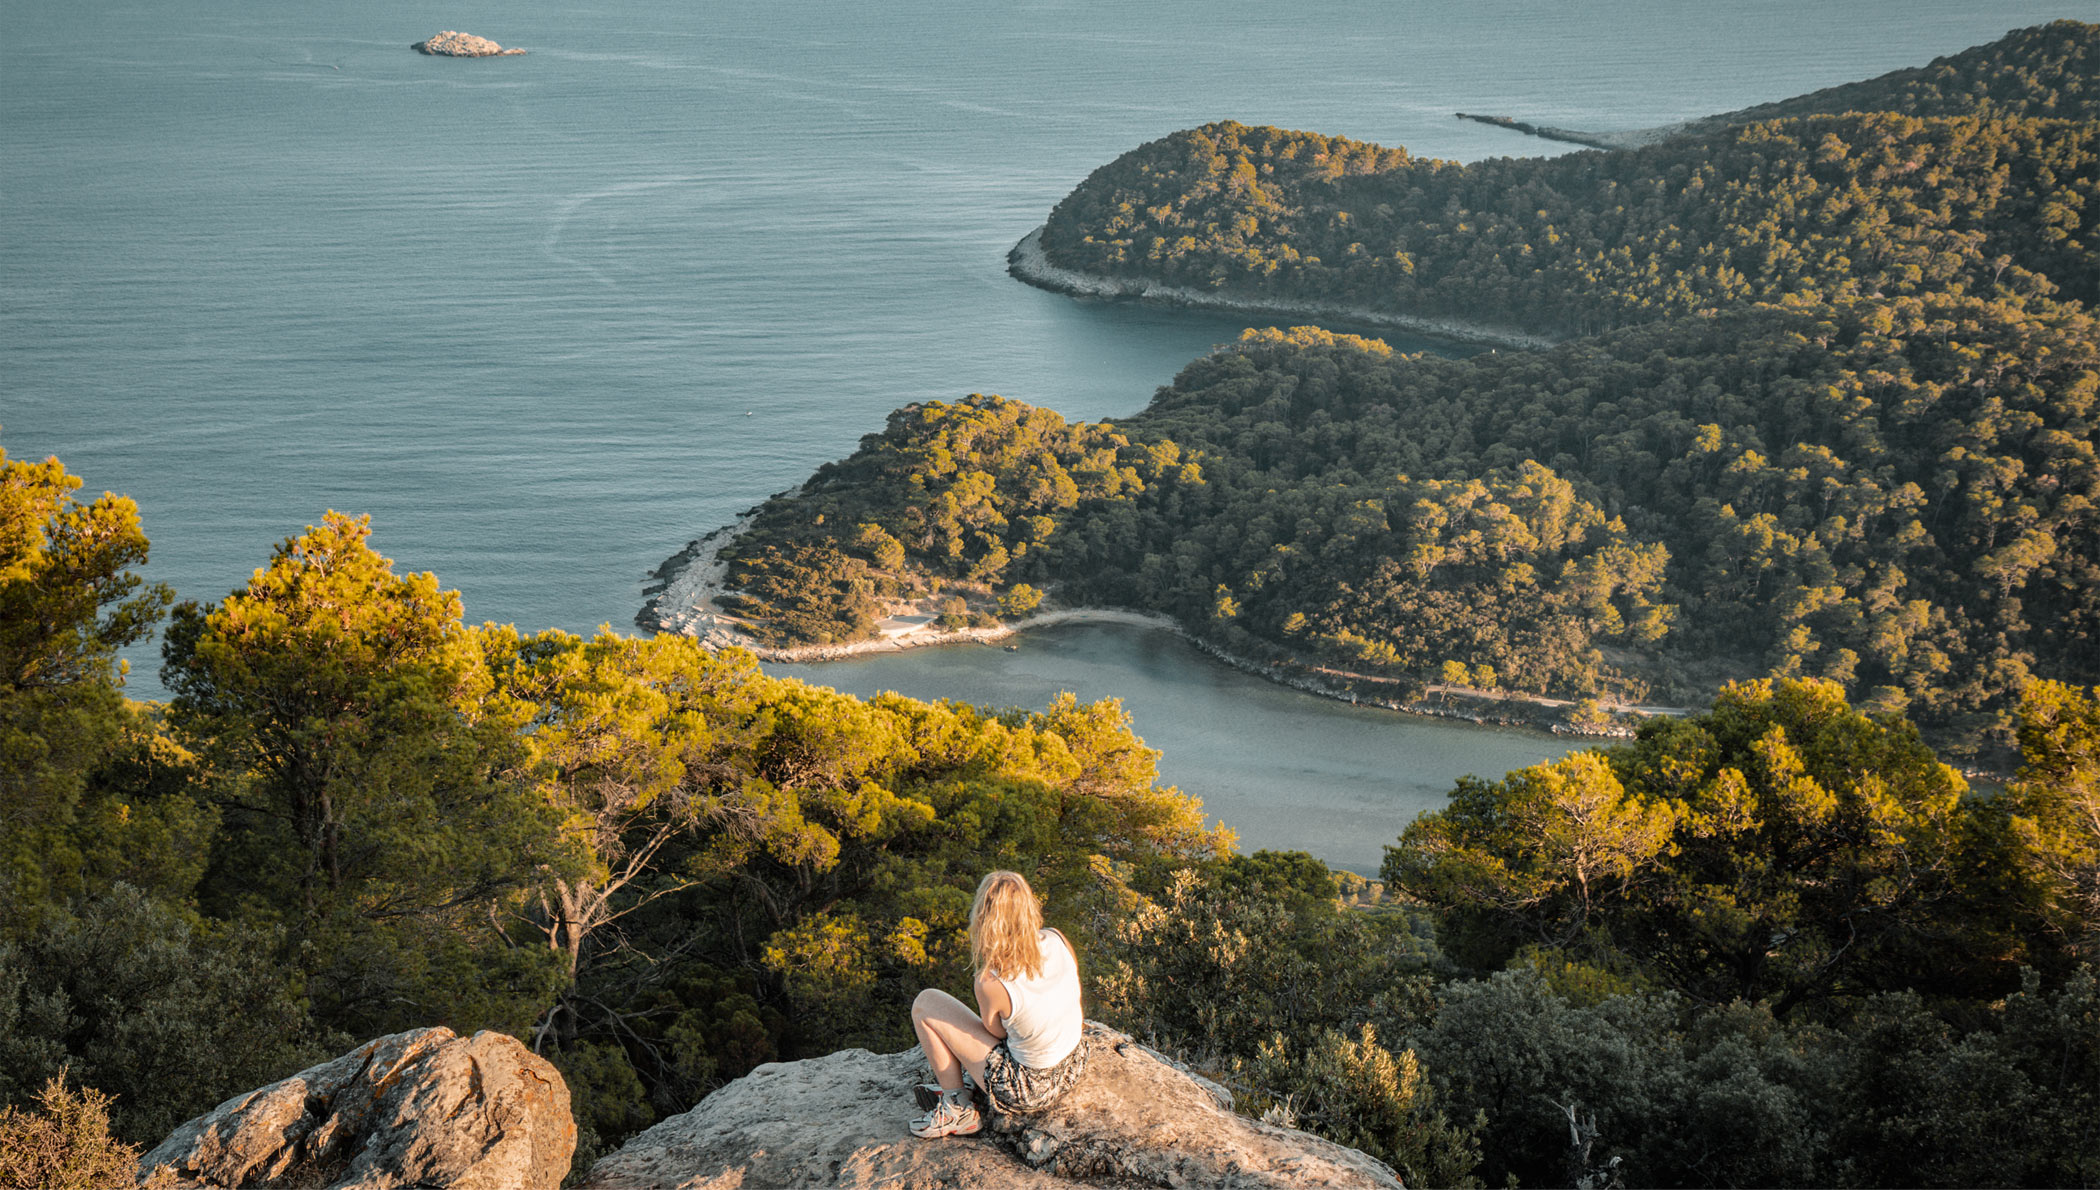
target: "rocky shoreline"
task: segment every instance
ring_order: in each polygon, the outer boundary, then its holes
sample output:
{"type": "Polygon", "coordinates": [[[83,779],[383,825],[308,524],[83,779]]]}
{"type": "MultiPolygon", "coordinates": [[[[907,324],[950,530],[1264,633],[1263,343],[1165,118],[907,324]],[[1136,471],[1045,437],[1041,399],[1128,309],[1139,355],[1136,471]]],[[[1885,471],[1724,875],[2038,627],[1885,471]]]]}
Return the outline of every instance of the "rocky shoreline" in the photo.
{"type": "Polygon", "coordinates": [[[660,585],[643,588],[647,599],[634,621],[643,630],[693,636],[709,647],[751,647],[748,636],[715,603],[715,598],[725,592],[726,564],[719,559],[720,552],[751,526],[757,510],[748,510],[740,520],[694,540],[659,566],[650,576],[660,585]]]}
{"type": "Polygon", "coordinates": [[[1636,733],[1624,718],[1680,713],[1678,708],[1640,708],[1626,711],[1607,728],[1578,725],[1555,711],[1564,704],[1558,700],[1535,700],[1527,696],[1502,696],[1444,688],[1439,702],[1379,695],[1378,688],[1399,688],[1399,682],[1366,678],[1370,692],[1356,690],[1354,682],[1337,682],[1295,661],[1263,663],[1238,655],[1171,622],[1172,629],[1199,650],[1232,667],[1280,685],[1323,698],[1407,714],[1491,726],[1508,727],[1549,732],[1553,734],[1596,738],[1629,739],[1636,733]]]}
{"type": "Polygon", "coordinates": [[[753,523],[755,508],[736,521],[693,541],[658,567],[651,576],[659,585],[643,590],[649,598],[634,621],[643,630],[692,636],[709,648],[738,647],[765,661],[779,663],[817,662],[938,645],[997,643],[1025,630],[1067,623],[1114,623],[1181,632],[1179,624],[1164,615],[1123,609],[1079,608],[1051,610],[997,626],[943,630],[929,619],[922,623],[886,619],[883,635],[871,640],[783,647],[764,645],[748,632],[745,621],[721,608],[717,600],[726,593],[727,564],[720,554],[753,523]]]}
{"type": "Polygon", "coordinates": [[[1335,303],[1287,302],[1204,291],[1141,280],[1110,278],[1064,268],[1049,261],[1041,243],[1045,227],[1038,227],[1015,244],[1008,254],[1008,272],[1017,279],[1036,287],[1077,297],[1139,300],[1243,312],[1277,318],[1336,319],[1426,334],[1462,342],[1521,349],[1543,349],[1553,347],[1559,340],[1510,328],[1446,318],[1401,314],[1335,303]]]}
{"type": "Polygon", "coordinates": [[[1630,738],[1634,733],[1627,720],[1674,712],[1677,708],[1637,708],[1602,728],[1576,724],[1561,713],[1562,702],[1443,689],[1437,702],[1397,697],[1400,683],[1368,677],[1359,682],[1338,680],[1295,661],[1262,662],[1236,654],[1161,613],[1119,608],[1085,607],[1055,609],[996,626],[941,630],[930,621],[908,622],[895,616],[885,619],[882,635],[872,640],[782,647],[764,645],[747,631],[745,621],[723,610],[716,601],[726,593],[727,566],[720,554],[753,523],[755,508],[736,521],[691,542],[650,575],[659,585],[644,589],[648,599],[634,621],[643,630],[691,636],[709,649],[742,648],[766,663],[812,663],[932,646],[999,643],[1027,630],[1074,623],[1117,624],[1172,632],[1210,656],[1238,670],[1317,697],[1420,716],[1597,738],[1630,738]]]}

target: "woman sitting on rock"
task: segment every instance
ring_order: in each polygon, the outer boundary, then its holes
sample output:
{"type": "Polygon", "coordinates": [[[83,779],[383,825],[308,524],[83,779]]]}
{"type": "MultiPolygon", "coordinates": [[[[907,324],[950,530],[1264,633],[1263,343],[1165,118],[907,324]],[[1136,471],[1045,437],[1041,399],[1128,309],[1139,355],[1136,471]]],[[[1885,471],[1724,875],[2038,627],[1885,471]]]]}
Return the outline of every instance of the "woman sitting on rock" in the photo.
{"type": "Polygon", "coordinates": [[[969,935],[975,967],[976,1013],[944,990],[922,990],[912,1008],[912,1023],[939,1085],[920,1088],[922,1107],[931,1099],[931,1110],[910,1125],[913,1135],[924,1138],[975,1134],[983,1125],[964,1082],[965,1070],[999,1110],[1026,1112],[1048,1107],[1080,1080],[1086,1060],[1077,958],[1069,942],[1058,930],[1043,928],[1040,908],[1024,877],[1003,869],[986,875],[978,887],[970,914],[969,935]]]}

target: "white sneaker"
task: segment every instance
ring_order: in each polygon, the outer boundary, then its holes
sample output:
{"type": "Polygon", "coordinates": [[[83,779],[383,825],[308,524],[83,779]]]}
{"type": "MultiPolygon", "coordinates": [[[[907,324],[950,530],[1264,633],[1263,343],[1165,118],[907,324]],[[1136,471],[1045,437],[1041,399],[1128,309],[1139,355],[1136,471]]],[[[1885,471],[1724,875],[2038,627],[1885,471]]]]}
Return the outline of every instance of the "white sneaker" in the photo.
{"type": "MultiPolygon", "coordinates": [[[[945,1090],[937,1083],[928,1082],[915,1085],[913,1091],[916,1106],[923,1112],[932,1111],[940,1102],[945,1090]]],[[[971,1088],[973,1084],[969,1075],[966,1073],[962,1076],[964,1088],[971,1088]]]]}
{"type": "Polygon", "coordinates": [[[909,1129],[914,1136],[928,1139],[956,1135],[973,1135],[982,1129],[982,1119],[975,1107],[969,1105],[959,1106],[943,1100],[925,1115],[912,1122],[909,1129]]]}

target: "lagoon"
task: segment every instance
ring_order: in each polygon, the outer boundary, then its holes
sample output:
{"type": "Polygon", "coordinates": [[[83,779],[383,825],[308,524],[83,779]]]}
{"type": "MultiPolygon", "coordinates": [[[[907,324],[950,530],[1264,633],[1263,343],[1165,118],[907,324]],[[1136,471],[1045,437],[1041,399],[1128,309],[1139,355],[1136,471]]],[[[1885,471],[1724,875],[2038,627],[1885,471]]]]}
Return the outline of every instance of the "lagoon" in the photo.
{"type": "Polygon", "coordinates": [[[1581,742],[1538,732],[1472,725],[1347,704],[1290,689],[1228,666],[1169,631],[1113,624],[1067,624],[1020,633],[1012,653],[997,644],[922,648],[812,664],[772,664],[768,671],[865,696],[888,690],[923,699],[947,697],[982,706],[1040,708],[1062,690],[1086,700],[1120,698],[1137,734],[1159,751],[1162,780],[1202,799],[1207,815],[1238,832],[1242,849],[1306,850],[1334,866],[1376,877],[1384,849],[1418,813],[1441,807],[1456,777],[1467,774],[1497,777],[1505,771],[1559,757],[1581,742]]]}

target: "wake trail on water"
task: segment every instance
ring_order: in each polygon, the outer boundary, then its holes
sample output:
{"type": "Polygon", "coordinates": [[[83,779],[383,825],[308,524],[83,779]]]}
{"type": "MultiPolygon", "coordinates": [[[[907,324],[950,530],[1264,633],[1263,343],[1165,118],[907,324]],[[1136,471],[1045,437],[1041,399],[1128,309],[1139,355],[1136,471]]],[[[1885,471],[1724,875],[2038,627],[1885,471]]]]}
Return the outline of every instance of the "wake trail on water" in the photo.
{"type": "Polygon", "coordinates": [[[542,242],[542,252],[548,259],[580,271],[602,286],[619,289],[619,282],[581,259],[561,253],[558,249],[564,231],[577,212],[588,204],[604,199],[678,186],[691,185],[701,180],[697,176],[687,175],[672,178],[624,183],[574,196],[558,203],[549,229],[542,242]]]}

